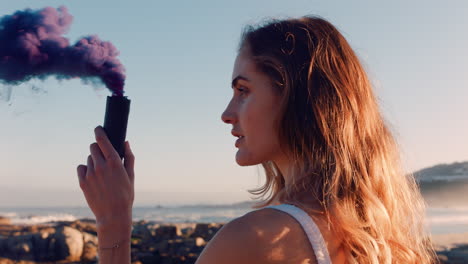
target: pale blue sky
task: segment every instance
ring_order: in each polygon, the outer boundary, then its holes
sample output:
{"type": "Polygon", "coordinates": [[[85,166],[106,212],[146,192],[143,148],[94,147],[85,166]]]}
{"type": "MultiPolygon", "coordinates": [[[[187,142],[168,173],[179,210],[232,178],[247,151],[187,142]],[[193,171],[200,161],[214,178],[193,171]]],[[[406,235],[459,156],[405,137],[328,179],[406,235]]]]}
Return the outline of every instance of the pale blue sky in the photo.
{"type": "MultiPolygon", "coordinates": [[[[20,9],[66,6],[75,18],[67,36],[73,42],[84,35],[97,34],[101,39],[111,41],[121,52],[120,58],[127,70],[126,93],[132,101],[128,137],[136,156],[136,204],[215,202],[229,202],[249,200],[247,189],[258,187],[264,182],[256,167],[239,167],[235,162],[234,138],[230,134],[231,127],[222,123],[220,116],[231,96],[231,73],[240,34],[244,25],[257,22],[268,17],[282,17],[314,14],[326,18],[340,29],[362,60],[375,87],[383,112],[400,142],[406,169],[410,171],[437,163],[468,160],[468,18],[468,1],[388,1],[384,3],[375,1],[271,1],[219,1],[211,0],[189,1],[120,1],[98,0],[65,1],[1,0],[0,17],[20,9]]],[[[0,196],[0,206],[19,204],[45,205],[62,204],[85,205],[77,181],[75,167],[86,160],[89,145],[93,140],[93,128],[103,122],[107,90],[82,84],[79,80],[57,81],[51,78],[44,82],[34,81],[14,88],[10,102],[0,99],[0,159],[3,165],[0,169],[1,189],[10,189],[8,197],[0,196]],[[60,199],[32,195],[27,198],[15,190],[26,188],[29,194],[41,190],[45,196],[61,189],[60,199]]]]}

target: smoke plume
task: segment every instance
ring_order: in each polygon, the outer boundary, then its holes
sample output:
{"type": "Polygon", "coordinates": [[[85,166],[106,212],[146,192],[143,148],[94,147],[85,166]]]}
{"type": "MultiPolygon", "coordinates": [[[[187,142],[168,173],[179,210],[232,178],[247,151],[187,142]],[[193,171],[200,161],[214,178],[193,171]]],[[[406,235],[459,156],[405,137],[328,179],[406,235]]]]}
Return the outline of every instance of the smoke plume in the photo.
{"type": "Polygon", "coordinates": [[[124,67],[116,57],[119,53],[112,43],[100,40],[97,36],[87,36],[70,45],[69,40],[62,35],[68,31],[73,19],[65,7],[57,8],[47,7],[40,10],[34,10],[28,9],[16,12],[12,15],[8,15],[0,18],[0,83],[15,85],[33,78],[43,79],[52,75],[58,78],[73,78],[77,77],[85,79],[99,78],[115,95],[123,95],[123,89],[125,80],[124,67]]]}

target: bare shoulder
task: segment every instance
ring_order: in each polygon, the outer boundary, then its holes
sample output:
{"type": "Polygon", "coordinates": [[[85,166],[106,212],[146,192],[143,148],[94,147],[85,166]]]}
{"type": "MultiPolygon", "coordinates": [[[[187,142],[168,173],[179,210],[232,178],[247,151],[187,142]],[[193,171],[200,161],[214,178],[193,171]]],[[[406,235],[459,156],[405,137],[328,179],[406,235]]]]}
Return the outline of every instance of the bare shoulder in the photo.
{"type": "Polygon", "coordinates": [[[310,250],[308,244],[301,235],[298,225],[292,218],[283,213],[273,209],[266,208],[250,212],[241,217],[235,219],[223,226],[207,245],[195,264],[208,264],[221,263],[230,264],[239,263],[250,264],[291,263],[312,264],[316,263],[314,255],[310,256],[310,250]]]}
{"type": "Polygon", "coordinates": [[[261,247],[260,234],[257,229],[259,224],[259,215],[258,211],[254,211],[233,220],[224,225],[209,242],[197,260],[196,264],[209,264],[222,263],[226,264],[243,263],[248,264],[259,263],[259,247],[261,247]]]}

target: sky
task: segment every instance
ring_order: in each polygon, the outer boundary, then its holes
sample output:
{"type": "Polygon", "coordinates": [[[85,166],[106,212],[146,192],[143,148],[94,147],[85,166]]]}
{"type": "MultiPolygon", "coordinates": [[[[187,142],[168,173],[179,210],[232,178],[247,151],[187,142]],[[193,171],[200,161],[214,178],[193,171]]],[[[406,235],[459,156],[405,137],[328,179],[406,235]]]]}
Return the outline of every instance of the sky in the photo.
{"type": "MultiPolygon", "coordinates": [[[[266,19],[318,15],[328,20],[339,29],[359,56],[374,86],[382,112],[400,144],[405,169],[409,172],[437,164],[468,160],[468,15],[468,1],[371,1],[257,0],[221,1],[217,0],[179,1],[142,0],[138,1],[109,1],[1,0],[0,17],[22,9],[66,6],[74,19],[67,36],[72,43],[83,36],[98,35],[101,39],[112,42],[120,51],[119,57],[126,69],[126,94],[132,101],[127,134],[136,158],[136,205],[213,203],[228,203],[248,200],[253,197],[247,191],[261,186],[265,180],[259,167],[240,167],[235,162],[235,138],[230,134],[231,126],[221,122],[221,116],[232,94],[230,86],[232,69],[241,32],[245,25],[258,23],[266,19]]],[[[76,175],[77,164],[84,164],[89,153],[89,145],[94,142],[93,128],[103,123],[106,96],[111,95],[104,86],[87,84],[77,79],[57,81],[54,77],[43,81],[33,80],[14,87],[0,85],[0,180],[0,206],[86,206],[76,175]],[[7,99],[7,89],[13,91],[7,99]]]]}

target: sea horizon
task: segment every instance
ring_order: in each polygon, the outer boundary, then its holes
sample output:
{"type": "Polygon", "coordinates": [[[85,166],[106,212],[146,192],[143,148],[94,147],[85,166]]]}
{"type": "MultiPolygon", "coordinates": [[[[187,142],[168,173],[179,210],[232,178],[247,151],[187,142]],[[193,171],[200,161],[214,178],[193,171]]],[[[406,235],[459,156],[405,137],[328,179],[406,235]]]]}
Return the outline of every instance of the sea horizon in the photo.
{"type": "MultiPolygon", "coordinates": [[[[161,224],[196,223],[226,223],[251,211],[256,210],[250,207],[256,202],[248,201],[230,204],[198,204],[166,205],[158,204],[150,206],[146,205],[135,205],[133,211],[133,220],[137,222],[142,220],[161,224]]],[[[0,216],[9,218],[13,224],[26,225],[44,224],[63,221],[73,221],[87,219],[95,219],[90,209],[84,206],[46,206],[16,207],[0,206],[0,216]]],[[[459,206],[455,207],[427,207],[426,218],[426,224],[429,231],[432,235],[445,234],[456,234],[468,232],[468,207],[459,206]]]]}

